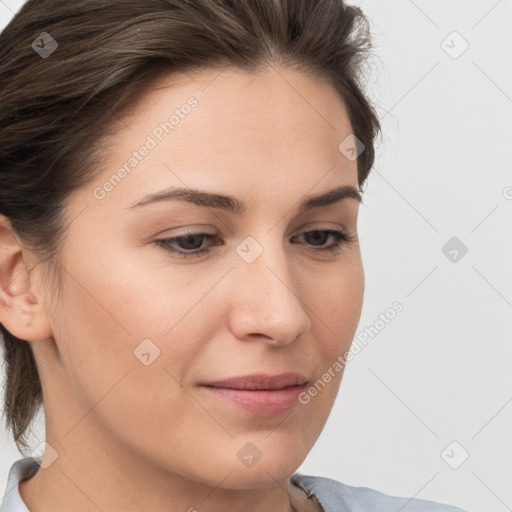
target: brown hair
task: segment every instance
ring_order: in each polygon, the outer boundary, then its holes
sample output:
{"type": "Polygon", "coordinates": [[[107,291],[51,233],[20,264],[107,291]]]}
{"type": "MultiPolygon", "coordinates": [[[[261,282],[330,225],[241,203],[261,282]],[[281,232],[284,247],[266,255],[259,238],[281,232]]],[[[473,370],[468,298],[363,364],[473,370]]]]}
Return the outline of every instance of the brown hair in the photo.
{"type": "MultiPolygon", "coordinates": [[[[368,21],[359,8],[345,5],[343,0],[117,0],[111,3],[100,0],[28,0],[0,34],[0,213],[9,219],[14,232],[44,261],[49,261],[48,283],[60,283],[59,250],[68,225],[65,215],[65,201],[73,191],[89,183],[99,170],[106,135],[114,133],[113,119],[125,114],[159,78],[174,72],[231,65],[251,71],[268,63],[286,65],[327,81],[337,90],[346,105],[354,134],[366,147],[357,160],[360,191],[374,162],[374,141],[381,128],[374,109],[365,94],[362,67],[372,46],[368,21]],[[50,44],[47,33],[58,43],[57,50],[45,57],[36,50],[50,44]]],[[[7,429],[11,430],[18,449],[27,448],[26,436],[34,417],[43,403],[41,381],[30,343],[14,336],[0,323],[5,362],[4,415],[7,429]]]]}

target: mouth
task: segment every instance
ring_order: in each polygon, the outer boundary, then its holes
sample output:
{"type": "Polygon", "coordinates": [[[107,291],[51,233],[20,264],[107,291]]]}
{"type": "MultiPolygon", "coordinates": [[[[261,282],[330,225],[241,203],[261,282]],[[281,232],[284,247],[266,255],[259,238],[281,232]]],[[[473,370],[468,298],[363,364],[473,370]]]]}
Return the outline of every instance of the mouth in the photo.
{"type": "Polygon", "coordinates": [[[255,415],[265,417],[280,415],[289,411],[298,405],[298,397],[305,387],[308,380],[303,376],[295,373],[284,374],[271,376],[262,374],[256,374],[237,377],[201,384],[201,386],[210,396],[255,415]]]}
{"type": "Polygon", "coordinates": [[[203,386],[244,390],[277,390],[292,386],[302,386],[307,383],[307,378],[302,375],[297,373],[290,372],[277,375],[256,374],[234,377],[211,382],[202,383],[203,386]]]}

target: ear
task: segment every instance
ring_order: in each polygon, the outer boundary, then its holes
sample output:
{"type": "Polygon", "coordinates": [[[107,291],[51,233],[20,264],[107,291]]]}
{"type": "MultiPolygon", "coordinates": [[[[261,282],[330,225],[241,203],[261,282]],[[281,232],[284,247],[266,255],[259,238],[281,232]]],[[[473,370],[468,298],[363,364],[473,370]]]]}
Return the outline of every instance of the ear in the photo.
{"type": "Polygon", "coordinates": [[[10,333],[19,338],[28,341],[38,341],[52,337],[52,331],[46,314],[44,298],[34,282],[34,275],[30,276],[29,255],[28,249],[23,248],[13,231],[9,219],[0,214],[0,322],[10,333]]]}

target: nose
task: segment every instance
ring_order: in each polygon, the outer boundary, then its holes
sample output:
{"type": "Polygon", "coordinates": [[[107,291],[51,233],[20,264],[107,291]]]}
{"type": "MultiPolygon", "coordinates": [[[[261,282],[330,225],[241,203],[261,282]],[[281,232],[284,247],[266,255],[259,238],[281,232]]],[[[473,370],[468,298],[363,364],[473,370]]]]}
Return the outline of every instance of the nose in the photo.
{"type": "Polygon", "coordinates": [[[249,263],[242,258],[236,263],[232,276],[235,282],[235,289],[231,294],[232,299],[231,306],[230,325],[233,333],[238,339],[245,340],[260,338],[270,345],[285,345],[292,342],[309,329],[311,324],[309,315],[310,310],[306,304],[304,294],[305,290],[300,286],[300,266],[295,262],[290,266],[283,246],[275,243],[273,247],[266,246],[261,254],[255,260],[249,263]]]}

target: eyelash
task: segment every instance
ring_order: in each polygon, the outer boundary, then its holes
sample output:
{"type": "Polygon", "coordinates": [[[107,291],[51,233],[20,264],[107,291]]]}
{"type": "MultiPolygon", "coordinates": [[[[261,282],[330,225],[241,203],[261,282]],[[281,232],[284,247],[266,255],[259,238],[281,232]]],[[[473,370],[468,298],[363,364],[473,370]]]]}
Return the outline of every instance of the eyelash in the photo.
{"type": "MultiPolygon", "coordinates": [[[[192,251],[183,251],[173,248],[170,244],[174,242],[185,240],[190,237],[200,237],[207,238],[211,240],[215,239],[217,235],[213,235],[205,233],[187,233],[187,234],[177,237],[155,240],[156,244],[165,250],[184,258],[193,257],[198,257],[211,251],[210,248],[199,249],[192,251]]],[[[326,233],[335,237],[337,240],[334,245],[325,247],[312,249],[315,252],[328,252],[332,254],[337,254],[342,250],[344,245],[348,245],[354,241],[355,237],[344,230],[313,230],[302,233],[301,235],[304,235],[314,233],[326,233]]]]}

